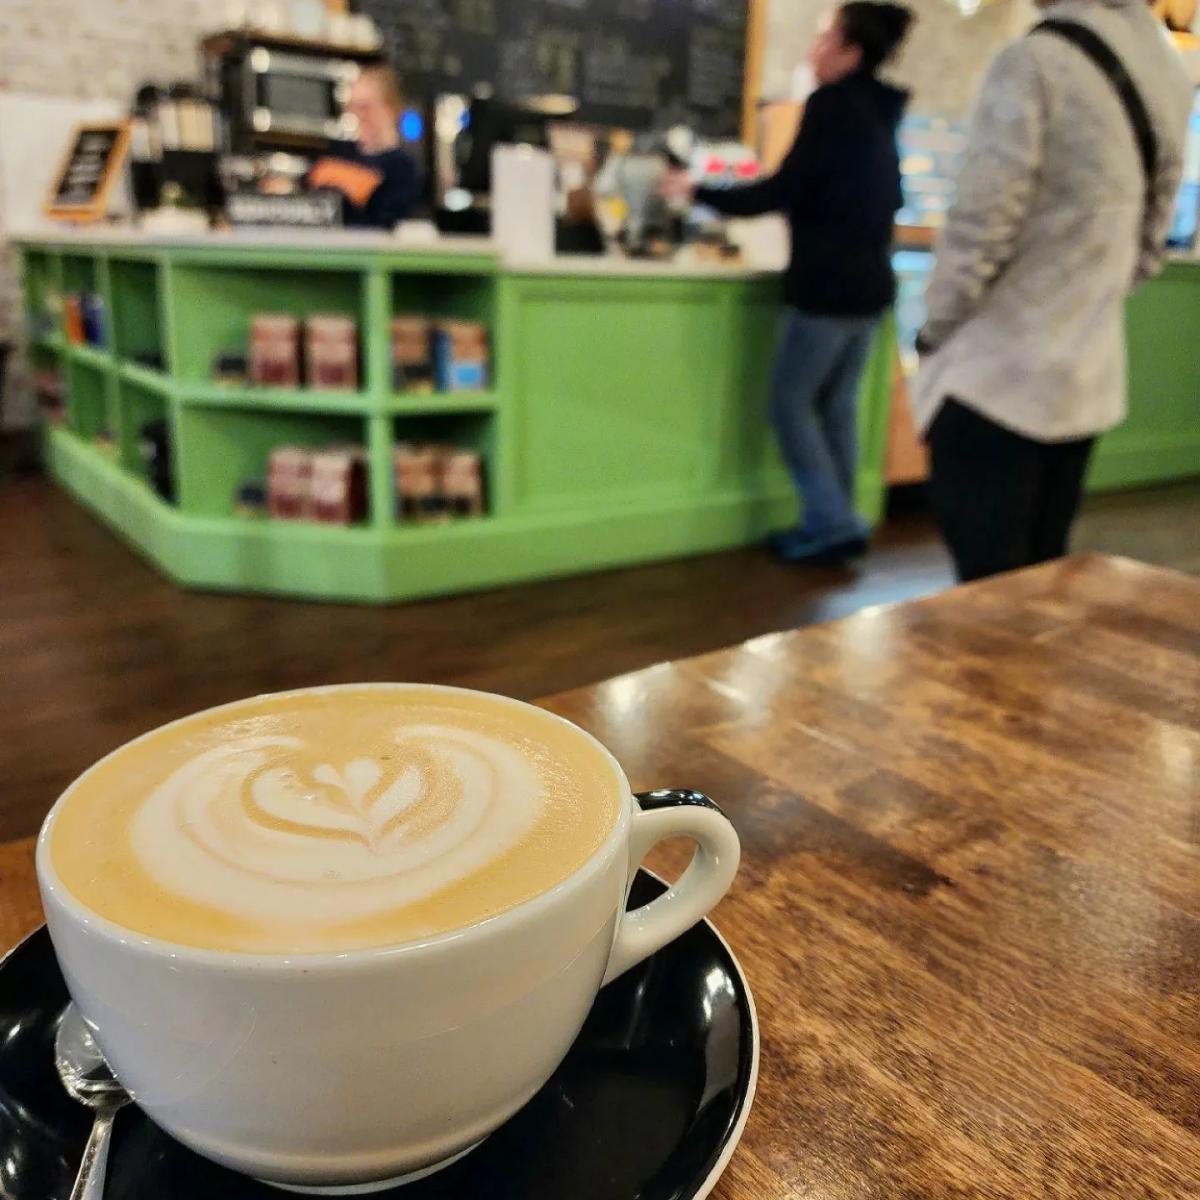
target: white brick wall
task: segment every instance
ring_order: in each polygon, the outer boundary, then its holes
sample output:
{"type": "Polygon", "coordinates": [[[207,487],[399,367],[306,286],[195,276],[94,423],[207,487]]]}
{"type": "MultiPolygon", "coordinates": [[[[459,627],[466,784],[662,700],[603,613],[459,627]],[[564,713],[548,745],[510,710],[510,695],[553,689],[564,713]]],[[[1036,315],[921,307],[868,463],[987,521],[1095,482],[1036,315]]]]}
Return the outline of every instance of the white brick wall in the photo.
{"type": "Polygon", "coordinates": [[[196,45],[199,32],[221,25],[222,7],[218,0],[0,0],[0,88],[86,98],[129,98],[138,84],[146,78],[165,80],[194,76],[197,68],[196,45]]]}
{"type": "MultiPolygon", "coordinates": [[[[220,0],[0,0],[0,89],[82,99],[115,99],[127,104],[139,84],[148,79],[166,81],[197,75],[196,43],[201,33],[222,24],[223,9],[220,0]]],[[[17,337],[21,322],[14,262],[3,243],[5,200],[0,194],[0,341],[17,337]]],[[[32,413],[25,363],[10,359],[3,417],[5,427],[26,425],[32,413]]],[[[46,151],[57,158],[62,146],[51,146],[46,151]]]]}

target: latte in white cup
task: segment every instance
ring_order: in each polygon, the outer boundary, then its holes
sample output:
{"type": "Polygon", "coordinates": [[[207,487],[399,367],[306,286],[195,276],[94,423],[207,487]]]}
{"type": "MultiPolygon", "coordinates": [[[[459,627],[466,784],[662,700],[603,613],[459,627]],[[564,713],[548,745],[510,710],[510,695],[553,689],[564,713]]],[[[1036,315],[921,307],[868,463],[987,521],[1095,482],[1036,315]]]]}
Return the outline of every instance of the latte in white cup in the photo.
{"type": "Polygon", "coordinates": [[[110,921],[147,936],[207,949],[292,954],[393,945],[469,926],[519,905],[558,884],[586,861],[609,836],[625,798],[607,755],[563,722],[540,710],[483,694],[426,688],[386,689],[367,687],[256,697],[175,722],[115,751],[76,783],[59,804],[49,849],[56,873],[76,899],[110,921]]]}
{"type": "Polygon", "coordinates": [[[720,900],[737,871],[738,839],[726,817],[692,793],[653,811],[641,811],[617,762],[588,733],[534,707],[488,694],[416,685],[363,684],[310,689],[241,701],[166,725],[119,749],[81,776],[55,804],[38,839],[37,870],[48,927],[69,990],[119,1079],[153,1120],[197,1153],[278,1186],[335,1194],[375,1190],[438,1168],[466,1152],[525,1104],[555,1071],[582,1025],[599,988],[693,925],[720,900]],[[630,914],[624,911],[631,874],[654,843],[676,835],[698,843],[693,863],[670,892],[630,914]]]}

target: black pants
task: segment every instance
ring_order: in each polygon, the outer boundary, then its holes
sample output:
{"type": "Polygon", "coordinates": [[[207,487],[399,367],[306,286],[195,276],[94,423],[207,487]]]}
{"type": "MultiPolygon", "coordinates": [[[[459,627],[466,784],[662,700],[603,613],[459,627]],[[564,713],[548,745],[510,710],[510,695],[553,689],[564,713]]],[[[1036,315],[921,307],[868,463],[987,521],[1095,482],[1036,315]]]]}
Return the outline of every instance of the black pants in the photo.
{"type": "Polygon", "coordinates": [[[1066,553],[1069,534],[1079,506],[1084,477],[1095,438],[1056,443],[1039,442],[999,426],[950,397],[942,405],[927,435],[931,456],[930,496],[938,520],[962,581],[976,579],[1054,559],[1066,553]]]}

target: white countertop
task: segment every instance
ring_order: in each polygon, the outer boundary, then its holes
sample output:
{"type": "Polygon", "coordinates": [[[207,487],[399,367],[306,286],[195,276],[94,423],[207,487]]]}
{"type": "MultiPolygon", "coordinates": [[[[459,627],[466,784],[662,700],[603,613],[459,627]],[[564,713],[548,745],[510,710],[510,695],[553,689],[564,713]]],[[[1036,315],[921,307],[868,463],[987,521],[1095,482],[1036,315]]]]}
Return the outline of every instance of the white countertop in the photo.
{"type": "Polygon", "coordinates": [[[9,231],[6,236],[11,242],[178,248],[223,248],[355,251],[422,254],[432,253],[497,255],[496,243],[487,237],[445,236],[418,240],[370,229],[336,229],[310,230],[259,228],[244,228],[224,230],[166,231],[144,230],[128,225],[79,226],[44,224],[35,228],[9,231]]]}
{"type": "Polygon", "coordinates": [[[440,236],[420,240],[373,230],[305,230],[250,228],[218,231],[172,232],[145,231],[129,226],[70,227],[50,224],[8,232],[8,240],[18,244],[37,244],[158,248],[269,249],[426,255],[492,256],[508,271],[524,275],[728,280],[766,278],[778,272],[761,268],[696,261],[686,253],[676,260],[627,259],[619,256],[561,255],[547,261],[506,261],[494,240],[479,236],[440,236]]]}
{"type": "Polygon", "coordinates": [[[724,265],[719,263],[697,261],[685,255],[675,260],[630,259],[617,256],[560,255],[548,261],[502,261],[506,270],[513,274],[532,275],[688,279],[710,279],[721,280],[766,278],[778,275],[777,271],[737,264],[724,265]]]}
{"type": "MultiPolygon", "coordinates": [[[[628,259],[618,256],[561,255],[545,262],[507,260],[494,240],[483,236],[441,235],[423,240],[374,230],[337,229],[313,230],[250,228],[217,231],[173,232],[148,232],[126,225],[84,227],[44,223],[34,227],[7,231],[6,240],[18,244],[35,243],[177,248],[228,248],[314,250],[422,255],[433,254],[494,257],[507,270],[516,274],[597,277],[710,279],[758,279],[778,275],[779,268],[696,261],[686,253],[673,260],[628,259]]],[[[1168,262],[1200,265],[1200,251],[1170,251],[1168,262]]]]}

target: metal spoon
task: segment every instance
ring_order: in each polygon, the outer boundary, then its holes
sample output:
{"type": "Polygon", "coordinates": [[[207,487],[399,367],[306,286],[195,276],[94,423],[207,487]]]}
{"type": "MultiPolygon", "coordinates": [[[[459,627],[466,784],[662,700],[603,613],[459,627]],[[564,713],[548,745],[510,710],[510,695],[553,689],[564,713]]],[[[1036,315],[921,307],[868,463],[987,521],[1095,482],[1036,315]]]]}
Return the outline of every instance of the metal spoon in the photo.
{"type": "Polygon", "coordinates": [[[74,1099],[96,1111],[93,1127],[85,1148],[70,1200],[102,1200],[112,1125],[117,1112],[130,1101],[130,1097],[113,1075],[85,1022],[74,1004],[69,1004],[62,1017],[55,1041],[55,1060],[57,1071],[66,1090],[74,1099]]]}

